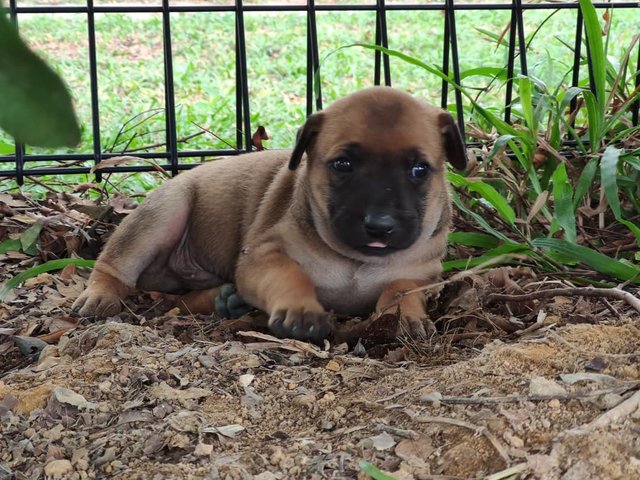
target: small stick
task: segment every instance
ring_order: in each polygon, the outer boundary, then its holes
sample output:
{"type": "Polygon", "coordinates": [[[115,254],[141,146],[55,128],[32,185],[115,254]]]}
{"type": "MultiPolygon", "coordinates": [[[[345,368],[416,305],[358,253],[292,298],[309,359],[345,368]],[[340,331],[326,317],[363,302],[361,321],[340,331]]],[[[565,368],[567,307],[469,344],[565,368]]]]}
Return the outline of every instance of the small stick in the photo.
{"type": "Polygon", "coordinates": [[[615,407],[603,414],[588,424],[569,431],[568,433],[583,433],[592,432],[598,429],[608,427],[621,421],[637,411],[640,406],[640,391],[638,391],[615,407]]]}
{"type": "Polygon", "coordinates": [[[640,299],[636,297],[632,294],[616,288],[575,287],[571,288],[562,288],[542,290],[520,295],[500,294],[490,294],[486,299],[488,303],[497,301],[502,302],[506,302],[510,301],[517,302],[522,302],[537,299],[559,296],[573,296],[596,297],[610,298],[618,300],[622,300],[639,312],[640,312],[640,299]]]}
{"type": "Polygon", "coordinates": [[[469,397],[443,396],[439,401],[443,403],[451,404],[474,405],[513,403],[528,401],[533,402],[541,402],[553,400],[567,400],[591,398],[611,393],[622,393],[631,389],[636,388],[638,384],[623,385],[613,388],[590,391],[572,392],[568,392],[564,394],[538,395],[511,395],[499,397],[469,397]]]}
{"type": "Polygon", "coordinates": [[[511,463],[510,458],[505,447],[500,442],[486,427],[477,425],[461,420],[438,416],[430,416],[412,415],[406,411],[405,412],[414,420],[421,423],[439,423],[462,427],[474,431],[478,434],[484,435],[500,455],[505,462],[507,466],[511,463]]]}

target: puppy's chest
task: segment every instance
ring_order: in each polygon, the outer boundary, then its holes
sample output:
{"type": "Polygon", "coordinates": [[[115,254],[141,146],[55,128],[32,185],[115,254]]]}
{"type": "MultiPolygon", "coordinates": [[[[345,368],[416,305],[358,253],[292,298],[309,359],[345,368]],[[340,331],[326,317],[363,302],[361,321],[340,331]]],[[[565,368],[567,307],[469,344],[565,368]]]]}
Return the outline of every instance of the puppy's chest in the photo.
{"type": "Polygon", "coordinates": [[[313,257],[307,256],[296,260],[311,279],[316,288],[316,293],[320,302],[327,310],[331,310],[339,314],[357,315],[370,313],[375,308],[375,304],[385,285],[389,281],[384,268],[370,265],[363,265],[340,258],[313,257]]]}

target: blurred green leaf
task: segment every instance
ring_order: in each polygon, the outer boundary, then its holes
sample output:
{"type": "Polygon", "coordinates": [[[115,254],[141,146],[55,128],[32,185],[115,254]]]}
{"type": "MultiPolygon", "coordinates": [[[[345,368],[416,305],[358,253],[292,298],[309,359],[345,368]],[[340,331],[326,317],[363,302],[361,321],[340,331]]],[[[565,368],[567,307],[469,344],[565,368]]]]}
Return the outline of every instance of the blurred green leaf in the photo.
{"type": "Polygon", "coordinates": [[[37,254],[38,249],[38,245],[39,235],[42,229],[42,224],[36,223],[23,232],[20,236],[20,240],[21,248],[23,252],[29,255],[33,255],[37,254]]]}
{"type": "Polygon", "coordinates": [[[30,50],[20,38],[16,29],[9,21],[1,4],[0,5],[0,81],[0,127],[11,135],[19,142],[41,147],[75,146],[80,140],[80,129],[73,108],[71,97],[62,80],[46,63],[30,50]]]}
{"type": "Polygon", "coordinates": [[[1,141],[0,142],[0,155],[4,155],[13,154],[15,151],[15,146],[12,144],[1,141]]]}
{"type": "Polygon", "coordinates": [[[11,251],[19,252],[21,249],[21,243],[19,239],[11,239],[9,238],[0,243],[0,254],[4,254],[5,253],[11,251]]]}

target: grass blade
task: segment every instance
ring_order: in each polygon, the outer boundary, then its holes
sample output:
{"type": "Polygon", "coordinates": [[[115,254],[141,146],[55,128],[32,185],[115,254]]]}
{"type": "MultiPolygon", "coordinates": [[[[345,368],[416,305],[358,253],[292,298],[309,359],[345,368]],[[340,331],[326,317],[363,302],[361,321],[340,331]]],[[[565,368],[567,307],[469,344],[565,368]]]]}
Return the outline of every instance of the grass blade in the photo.
{"type": "Polygon", "coordinates": [[[634,279],[634,283],[640,284],[640,267],[630,265],[617,260],[586,247],[574,244],[564,240],[547,238],[539,238],[533,240],[533,246],[544,250],[550,253],[557,253],[583,263],[589,266],[598,272],[615,278],[619,280],[626,281],[634,279]]]}
{"type": "Polygon", "coordinates": [[[500,240],[510,243],[515,243],[510,239],[507,236],[496,230],[480,215],[474,212],[467,208],[461,200],[456,192],[452,192],[452,200],[454,204],[457,208],[465,213],[475,220],[487,233],[491,235],[500,240]]]}
{"type": "Polygon", "coordinates": [[[637,225],[623,218],[619,197],[617,179],[618,162],[620,158],[621,150],[609,145],[605,151],[602,157],[600,168],[601,172],[601,179],[605,194],[611,210],[618,221],[626,226],[634,235],[639,246],[640,246],[640,227],[637,225]]]}
{"type": "Polygon", "coordinates": [[[591,91],[583,90],[583,96],[587,110],[588,129],[588,133],[590,145],[590,149],[593,154],[600,150],[600,140],[601,142],[600,134],[602,126],[603,117],[600,113],[600,108],[596,98],[591,91]]]}
{"type": "Polygon", "coordinates": [[[573,203],[573,207],[574,211],[582,201],[584,197],[588,192],[594,180],[598,167],[598,157],[592,157],[583,169],[576,185],[573,203]]]}
{"type": "Polygon", "coordinates": [[[502,245],[487,251],[481,255],[465,259],[460,259],[443,262],[442,266],[444,271],[463,270],[477,266],[489,261],[498,257],[504,257],[504,261],[501,260],[501,263],[509,263],[522,255],[529,255],[533,253],[527,245],[511,243],[509,244],[502,245]]]}
{"type": "Polygon", "coordinates": [[[490,235],[478,232],[451,232],[448,236],[448,242],[451,244],[456,244],[470,247],[490,249],[498,246],[498,240],[494,237],[490,235]]]}
{"type": "Polygon", "coordinates": [[[533,111],[533,82],[528,78],[522,76],[519,80],[519,88],[520,102],[526,125],[530,131],[535,135],[537,131],[537,127],[533,111]]]}
{"type": "Polygon", "coordinates": [[[606,102],[606,64],[607,62],[602,37],[602,31],[596,10],[591,0],[579,0],[579,2],[583,16],[586,33],[586,38],[589,48],[591,68],[593,73],[593,82],[596,84],[592,86],[595,92],[598,108],[599,118],[604,119],[605,106],[606,102]]]}
{"type": "Polygon", "coordinates": [[[460,187],[464,186],[470,191],[477,193],[486,201],[492,205],[503,219],[511,225],[514,225],[516,214],[505,198],[489,184],[481,181],[471,181],[462,176],[452,172],[448,172],[448,177],[451,183],[455,186],[460,187]]]}
{"type": "Polygon", "coordinates": [[[93,267],[96,260],[76,259],[67,258],[69,259],[59,259],[53,260],[29,269],[17,275],[0,286],[0,301],[3,301],[11,290],[27,280],[43,273],[64,268],[68,265],[75,265],[79,267],[93,267]]]}
{"type": "Polygon", "coordinates": [[[369,476],[375,480],[396,480],[396,477],[391,476],[384,473],[370,463],[365,461],[360,461],[358,465],[362,472],[369,476]]]}
{"type": "Polygon", "coordinates": [[[555,219],[559,225],[564,230],[566,240],[572,243],[576,243],[576,229],[575,216],[573,204],[573,188],[568,178],[565,163],[560,163],[552,175],[555,219]]]}

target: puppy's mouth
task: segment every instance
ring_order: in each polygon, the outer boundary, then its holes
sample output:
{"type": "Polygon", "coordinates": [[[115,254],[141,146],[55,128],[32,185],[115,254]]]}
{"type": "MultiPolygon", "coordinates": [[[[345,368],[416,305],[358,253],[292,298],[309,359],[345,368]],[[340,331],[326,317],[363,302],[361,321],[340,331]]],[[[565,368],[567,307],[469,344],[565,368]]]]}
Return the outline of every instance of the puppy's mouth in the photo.
{"type": "Polygon", "coordinates": [[[359,247],[358,246],[357,250],[366,255],[377,256],[382,256],[387,255],[398,250],[398,248],[394,247],[383,241],[373,241],[359,247]]]}

